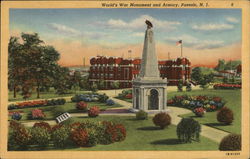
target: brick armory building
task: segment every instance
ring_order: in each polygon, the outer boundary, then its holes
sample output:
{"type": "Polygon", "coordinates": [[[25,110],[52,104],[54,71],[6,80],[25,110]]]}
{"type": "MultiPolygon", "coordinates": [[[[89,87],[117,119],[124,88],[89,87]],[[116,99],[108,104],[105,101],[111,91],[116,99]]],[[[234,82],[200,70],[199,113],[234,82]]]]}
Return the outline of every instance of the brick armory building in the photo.
{"type": "MultiPolygon", "coordinates": [[[[136,78],[139,74],[140,69],[141,59],[125,59],[121,57],[114,57],[98,56],[90,59],[89,79],[91,86],[95,82],[97,83],[101,81],[104,81],[105,88],[108,89],[112,88],[112,83],[116,81],[120,83],[119,88],[132,88],[132,80],[136,78]]],[[[187,81],[190,80],[190,73],[191,67],[190,69],[191,62],[186,58],[179,58],[172,60],[164,60],[158,61],[160,73],[161,78],[167,78],[168,82],[168,85],[177,85],[179,80],[187,81]]]]}

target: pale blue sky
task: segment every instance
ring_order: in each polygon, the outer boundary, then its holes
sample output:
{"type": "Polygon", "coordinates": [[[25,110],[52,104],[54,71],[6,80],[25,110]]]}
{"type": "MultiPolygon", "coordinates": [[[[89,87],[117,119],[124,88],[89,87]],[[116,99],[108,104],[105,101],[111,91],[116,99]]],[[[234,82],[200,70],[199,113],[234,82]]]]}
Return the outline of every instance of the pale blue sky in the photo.
{"type": "Polygon", "coordinates": [[[53,40],[60,39],[72,41],[83,41],[86,43],[107,46],[127,44],[137,44],[143,42],[143,35],[146,27],[144,23],[145,19],[151,20],[154,26],[156,40],[160,42],[175,45],[176,40],[183,40],[184,46],[196,49],[209,49],[218,48],[241,42],[241,9],[10,9],[10,31],[31,32],[37,32],[43,40],[53,40]]]}

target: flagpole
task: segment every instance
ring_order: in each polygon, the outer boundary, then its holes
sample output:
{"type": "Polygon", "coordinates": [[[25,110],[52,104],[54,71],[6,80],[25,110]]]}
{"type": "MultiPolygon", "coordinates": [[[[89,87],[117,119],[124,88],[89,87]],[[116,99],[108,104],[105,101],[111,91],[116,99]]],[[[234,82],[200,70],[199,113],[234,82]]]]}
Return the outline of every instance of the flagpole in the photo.
{"type": "Polygon", "coordinates": [[[183,40],[181,43],[181,57],[183,57],[183,51],[182,53],[183,49],[183,40]]]}

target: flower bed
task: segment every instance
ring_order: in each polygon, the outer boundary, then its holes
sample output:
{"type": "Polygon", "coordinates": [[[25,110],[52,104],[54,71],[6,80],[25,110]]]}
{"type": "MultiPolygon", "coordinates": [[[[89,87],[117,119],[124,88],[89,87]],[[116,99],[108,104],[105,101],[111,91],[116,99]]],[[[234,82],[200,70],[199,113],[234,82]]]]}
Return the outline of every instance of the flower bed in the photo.
{"type": "Polygon", "coordinates": [[[216,84],[212,87],[215,89],[241,89],[241,85],[237,84],[216,84]]]}
{"type": "Polygon", "coordinates": [[[220,97],[218,97],[214,96],[214,97],[202,95],[196,96],[192,96],[185,95],[181,96],[175,96],[167,101],[167,105],[169,105],[181,107],[187,108],[191,110],[195,110],[193,109],[198,108],[202,107],[206,112],[212,112],[220,109],[224,106],[226,102],[220,97]]]}
{"type": "Polygon", "coordinates": [[[199,108],[195,108],[193,111],[196,116],[201,117],[206,113],[205,109],[201,107],[197,107],[199,108]]]}
{"type": "Polygon", "coordinates": [[[60,105],[64,105],[66,102],[66,100],[62,98],[63,99],[57,99],[47,100],[31,101],[23,102],[15,104],[11,104],[8,106],[8,110],[16,109],[20,109],[30,107],[36,107],[47,106],[60,105]]]}
{"type": "Polygon", "coordinates": [[[107,105],[111,105],[115,104],[114,101],[111,100],[111,102],[108,96],[104,93],[105,94],[91,93],[87,93],[85,94],[77,94],[71,98],[72,103],[73,102],[77,102],[77,103],[82,101],[87,102],[97,102],[106,103],[107,105]]]}
{"type": "Polygon", "coordinates": [[[41,109],[35,109],[31,111],[32,119],[44,119],[45,117],[45,115],[41,109]]]}

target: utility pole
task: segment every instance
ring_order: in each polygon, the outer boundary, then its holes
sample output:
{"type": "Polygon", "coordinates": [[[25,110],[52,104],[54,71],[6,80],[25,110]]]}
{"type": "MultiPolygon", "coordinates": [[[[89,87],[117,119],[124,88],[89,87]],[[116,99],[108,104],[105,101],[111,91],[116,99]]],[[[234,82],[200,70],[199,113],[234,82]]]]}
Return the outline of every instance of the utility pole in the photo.
{"type": "Polygon", "coordinates": [[[85,57],[83,57],[83,65],[85,68],[85,57]]]}

